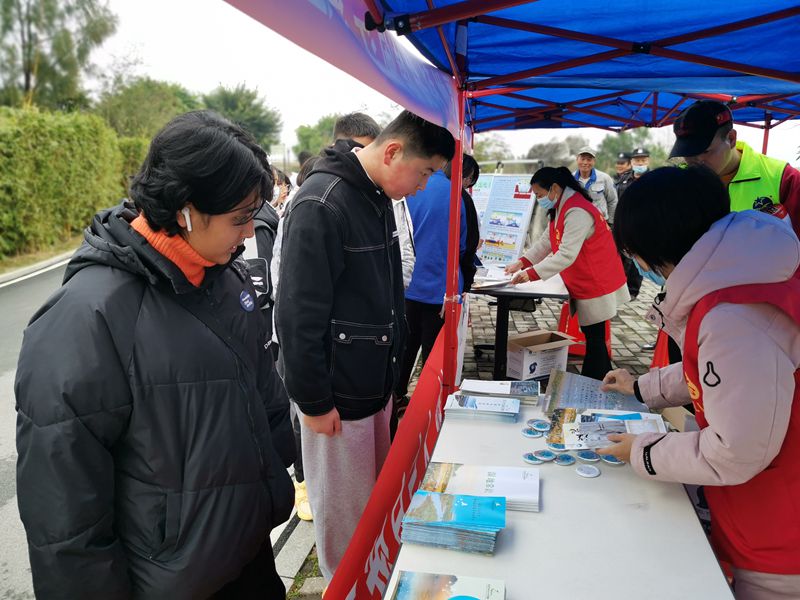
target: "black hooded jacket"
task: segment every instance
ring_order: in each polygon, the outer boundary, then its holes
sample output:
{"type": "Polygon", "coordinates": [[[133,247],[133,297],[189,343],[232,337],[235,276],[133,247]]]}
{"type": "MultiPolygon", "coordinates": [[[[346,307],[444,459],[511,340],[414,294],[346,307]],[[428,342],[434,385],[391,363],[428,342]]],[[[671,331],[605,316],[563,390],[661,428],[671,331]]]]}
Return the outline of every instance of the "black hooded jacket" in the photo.
{"type": "Polygon", "coordinates": [[[245,250],[245,256],[252,282],[256,291],[258,305],[263,310],[266,321],[268,340],[272,338],[272,313],[274,304],[272,280],[270,266],[273,256],[273,248],[277,233],[280,218],[277,212],[269,203],[265,203],[254,218],[255,237],[245,241],[245,247],[252,251],[245,250]]]}
{"type": "Polygon", "coordinates": [[[265,348],[262,316],[254,303],[255,293],[241,261],[209,268],[199,289],[188,282],[178,267],[151,247],[128,223],[137,215],[130,204],[99,212],[67,269],[64,284],[33,317],[24,335],[15,384],[17,404],[17,490],[20,512],[27,534],[35,592],[38,598],[120,598],[175,599],[206,598],[239,575],[241,568],[255,557],[273,527],[289,518],[293,500],[292,484],[285,467],[295,458],[286,394],[265,348]]]}
{"type": "Polygon", "coordinates": [[[335,407],[343,420],[356,420],[375,414],[385,406],[396,378],[406,333],[401,256],[391,200],[369,178],[354,153],[328,149],[298,191],[285,218],[281,254],[281,278],[277,296],[276,324],[285,366],[285,384],[290,397],[305,414],[314,416],[326,414],[335,407]]]}

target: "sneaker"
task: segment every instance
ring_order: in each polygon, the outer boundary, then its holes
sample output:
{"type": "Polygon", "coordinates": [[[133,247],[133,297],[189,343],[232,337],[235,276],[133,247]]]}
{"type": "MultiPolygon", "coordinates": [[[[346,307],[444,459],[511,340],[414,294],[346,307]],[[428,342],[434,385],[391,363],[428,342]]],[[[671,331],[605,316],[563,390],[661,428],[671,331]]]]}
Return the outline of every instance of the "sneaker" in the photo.
{"type": "Polygon", "coordinates": [[[306,521],[312,521],[313,517],[310,505],[305,480],[301,483],[294,482],[295,492],[295,501],[294,505],[299,519],[306,521]]]}

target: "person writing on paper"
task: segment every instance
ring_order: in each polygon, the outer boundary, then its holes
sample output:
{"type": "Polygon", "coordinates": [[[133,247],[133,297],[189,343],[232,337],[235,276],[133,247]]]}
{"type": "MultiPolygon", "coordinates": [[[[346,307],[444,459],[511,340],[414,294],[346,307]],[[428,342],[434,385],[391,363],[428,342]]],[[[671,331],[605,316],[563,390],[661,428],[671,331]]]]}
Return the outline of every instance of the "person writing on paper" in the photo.
{"type": "Polygon", "coordinates": [[[586,352],[582,370],[583,375],[600,380],[610,370],[611,365],[605,343],[606,322],[616,315],[619,306],[630,299],[626,283],[626,277],[609,228],[602,214],[593,204],[588,194],[565,167],[545,167],[535,172],[531,180],[532,188],[541,207],[548,211],[549,227],[524,255],[505,269],[507,274],[515,274],[511,282],[515,284],[549,278],[560,273],[570,295],[570,307],[572,314],[576,314],[582,331],[586,339],[586,352]]]}
{"type": "Polygon", "coordinates": [[[667,280],[647,317],[682,345],[683,362],[652,370],[637,379],[622,369],[609,372],[602,388],[634,395],[653,409],[693,402],[700,431],[633,435],[609,435],[614,445],[597,451],[629,461],[637,474],[649,479],[703,485],[711,516],[711,540],[719,559],[733,566],[736,598],[740,600],[800,598],[800,416],[800,277],[800,244],[790,225],[772,215],[752,210],[730,213],[730,199],[721,180],[706,167],[667,168],[645,174],[627,190],[617,208],[614,235],[620,248],[646,269],[667,280]]]}

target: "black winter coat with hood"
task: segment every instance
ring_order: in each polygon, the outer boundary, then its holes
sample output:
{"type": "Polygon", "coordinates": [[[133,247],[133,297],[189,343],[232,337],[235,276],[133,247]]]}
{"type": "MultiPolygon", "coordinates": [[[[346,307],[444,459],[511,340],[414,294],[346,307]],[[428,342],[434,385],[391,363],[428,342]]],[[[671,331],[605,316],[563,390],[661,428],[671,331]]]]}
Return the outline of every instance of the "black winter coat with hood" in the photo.
{"type": "Polygon", "coordinates": [[[38,598],[120,598],[175,599],[206,598],[239,575],[241,568],[255,557],[273,527],[289,518],[293,500],[292,484],[285,467],[293,461],[294,449],[286,395],[264,344],[264,325],[249,278],[240,260],[208,269],[199,289],[188,282],[178,267],[151,247],[128,223],[137,215],[130,204],[99,212],[67,269],[64,284],[34,316],[26,330],[16,375],[18,468],[17,489],[20,512],[27,533],[35,592],[38,598]]]}
{"type": "Polygon", "coordinates": [[[406,331],[402,269],[398,237],[391,200],[367,175],[354,153],[328,149],[294,197],[284,222],[281,256],[281,280],[277,291],[276,324],[285,367],[285,384],[290,397],[305,414],[314,416],[326,414],[335,407],[343,420],[356,420],[370,416],[384,408],[398,376],[399,357],[404,347],[406,331]]]}

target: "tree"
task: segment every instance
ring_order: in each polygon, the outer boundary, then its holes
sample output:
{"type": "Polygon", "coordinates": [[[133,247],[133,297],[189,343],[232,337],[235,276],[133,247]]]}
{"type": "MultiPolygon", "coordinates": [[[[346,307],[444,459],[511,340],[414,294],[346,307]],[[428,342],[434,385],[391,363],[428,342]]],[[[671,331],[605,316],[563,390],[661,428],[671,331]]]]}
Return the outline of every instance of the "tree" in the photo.
{"type": "MultiPolygon", "coordinates": [[[[537,159],[543,161],[545,166],[560,167],[558,166],[572,167],[575,163],[575,158],[581,147],[588,145],[588,141],[582,135],[571,135],[566,137],[564,141],[560,141],[554,137],[545,143],[534,144],[529,150],[526,156],[529,159],[537,159]]],[[[528,170],[533,171],[536,165],[531,165],[528,170]]]]}
{"type": "Polygon", "coordinates": [[[81,85],[81,75],[90,69],[90,53],[102,44],[116,30],[117,18],[101,0],[0,0],[0,62],[3,66],[0,76],[0,103],[14,106],[34,104],[53,109],[70,109],[88,106],[88,99],[81,85]]]}
{"type": "Polygon", "coordinates": [[[645,147],[650,154],[650,169],[664,165],[668,158],[668,150],[654,140],[650,129],[642,127],[626,131],[609,134],[604,138],[597,149],[596,166],[600,170],[613,173],[617,155],[621,152],[630,153],[635,147],[645,147]]]}
{"type": "Polygon", "coordinates": [[[313,125],[301,125],[295,131],[299,143],[291,149],[297,157],[303,150],[309,152],[313,155],[317,154],[324,148],[330,145],[333,141],[333,131],[335,122],[340,115],[338,114],[330,114],[322,117],[313,125]]]}
{"type": "Polygon", "coordinates": [[[200,107],[199,102],[196,96],[178,84],[159,81],[144,77],[116,84],[113,89],[103,93],[95,109],[120,136],[151,138],[174,116],[200,107]]]}
{"type": "Polygon", "coordinates": [[[282,127],[280,112],[267,106],[264,100],[259,97],[257,89],[250,90],[242,83],[232,89],[221,86],[201,98],[207,108],[215,111],[245,128],[256,140],[262,147],[267,148],[278,143],[282,127]]]}
{"type": "Polygon", "coordinates": [[[496,132],[492,134],[476,134],[473,146],[473,155],[477,162],[496,161],[513,158],[513,153],[508,143],[499,136],[496,132]]]}

